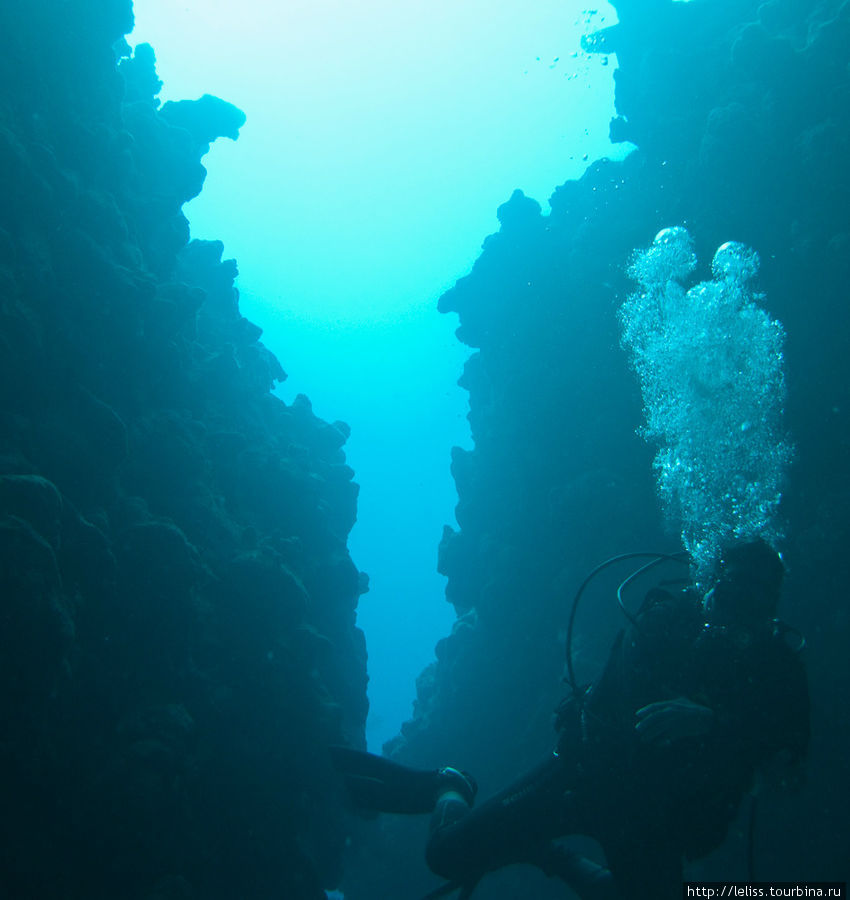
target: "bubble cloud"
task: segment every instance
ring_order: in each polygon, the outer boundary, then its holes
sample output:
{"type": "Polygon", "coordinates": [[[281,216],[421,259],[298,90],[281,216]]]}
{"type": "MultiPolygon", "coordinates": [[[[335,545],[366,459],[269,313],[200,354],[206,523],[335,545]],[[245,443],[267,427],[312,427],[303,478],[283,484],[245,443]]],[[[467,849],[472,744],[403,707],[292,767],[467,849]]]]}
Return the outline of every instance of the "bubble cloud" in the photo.
{"type": "Polygon", "coordinates": [[[691,237],[683,227],[660,231],[648,249],[635,252],[628,274],[641,286],[620,308],[623,344],[629,353],[641,387],[646,419],[643,435],[659,445],[655,460],[659,491],[667,516],[681,528],[683,544],[693,559],[698,574],[706,574],[725,540],[762,537],[774,544],[782,536],[778,516],[782,487],[794,451],[783,426],[783,408],[786,394],[783,351],[784,327],[757,304],[762,298],[749,287],[759,268],[758,254],[741,243],[727,242],[717,250],[712,263],[713,279],[687,288],[684,282],[697,265],[691,237]]]}

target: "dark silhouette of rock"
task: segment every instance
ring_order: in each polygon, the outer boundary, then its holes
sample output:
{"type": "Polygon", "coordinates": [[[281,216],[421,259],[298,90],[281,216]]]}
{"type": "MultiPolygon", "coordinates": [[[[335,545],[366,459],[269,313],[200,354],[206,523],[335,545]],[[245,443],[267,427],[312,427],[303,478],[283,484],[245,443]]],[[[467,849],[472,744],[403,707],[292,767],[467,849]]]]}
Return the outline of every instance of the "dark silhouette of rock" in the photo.
{"type": "Polygon", "coordinates": [[[353,614],[365,581],[348,555],[345,541],[356,516],[357,487],[345,462],[346,425],[319,421],[304,398],[288,406],[270,392],[286,373],[239,308],[235,266],[217,242],[191,242],[181,205],[200,191],[206,174],[200,160],[216,137],[236,138],[245,115],[218,97],[159,105],[154,52],[144,44],[131,55],[122,37],[133,25],[128,0],[13,3],[0,7],[4,52],[0,57],[0,499],[0,774],[4,812],[0,840],[2,895],[80,898],[319,898],[338,877],[347,827],[324,750],[330,742],[363,746],[366,705],[366,646],[353,614]]]}
{"type": "Polygon", "coordinates": [[[206,94],[196,101],[186,100],[165,103],[159,113],[169,124],[185,129],[199,148],[207,147],[219,137],[227,137],[234,141],[238,138],[239,130],[244,124],[246,120],[245,114],[235,106],[217,97],[206,94]]]}

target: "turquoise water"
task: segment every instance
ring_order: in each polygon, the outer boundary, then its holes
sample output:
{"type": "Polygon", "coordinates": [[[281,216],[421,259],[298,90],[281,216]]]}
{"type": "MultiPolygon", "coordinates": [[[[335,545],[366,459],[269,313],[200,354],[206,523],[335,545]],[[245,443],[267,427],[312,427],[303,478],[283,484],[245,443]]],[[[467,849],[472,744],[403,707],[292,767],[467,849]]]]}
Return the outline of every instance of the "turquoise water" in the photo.
{"type": "Polygon", "coordinates": [[[238,259],[242,313],[264,329],[264,340],[290,376],[278,391],[289,402],[300,392],[310,397],[316,414],[329,421],[344,419],[353,429],[345,450],[360,487],[358,522],[348,543],[357,566],[370,575],[371,591],[361,598],[357,621],[366,632],[370,658],[369,746],[377,749],[410,714],[415,678],[433,657],[434,642],[450,629],[455,613],[443,599],[444,579],[436,573],[436,550],[444,524],[453,524],[456,495],[448,468],[451,445],[470,446],[465,395],[455,384],[468,351],[453,336],[456,319],[436,313],[436,298],[470,268],[486,235],[498,228],[494,211],[517,188],[544,203],[558,183],[578,176],[594,157],[624,155],[606,139],[613,106],[614,57],[588,56],[579,50],[581,35],[617,21],[607,3],[588,13],[582,4],[557,2],[449,3],[290,4],[272,14],[267,3],[239,4],[138,0],[132,43],[152,43],[165,99],[190,99],[211,92],[239,106],[248,116],[238,141],[218,140],[204,160],[209,173],[202,194],[184,208],[195,237],[223,239],[226,256],[238,259]]]}

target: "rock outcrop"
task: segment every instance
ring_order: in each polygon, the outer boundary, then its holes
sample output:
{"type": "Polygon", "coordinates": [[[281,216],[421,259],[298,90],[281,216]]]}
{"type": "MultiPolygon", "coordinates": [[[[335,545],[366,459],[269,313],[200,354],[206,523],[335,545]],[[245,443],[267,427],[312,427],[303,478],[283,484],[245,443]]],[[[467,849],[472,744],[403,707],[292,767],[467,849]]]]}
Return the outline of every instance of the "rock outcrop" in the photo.
{"type": "Polygon", "coordinates": [[[346,424],[319,421],[304,396],[287,406],[270,391],[286,374],[260,339],[261,329],[240,315],[235,266],[217,242],[191,241],[181,206],[200,191],[206,174],[200,160],[216,137],[236,138],[245,115],[214,96],[160,106],[153,51],[144,45],[131,57],[122,36],[133,27],[130,0],[14,3],[0,8],[0,332],[0,778],[3,811],[0,892],[7,897],[146,898],[325,897],[322,886],[335,883],[345,831],[324,748],[333,741],[362,746],[367,706],[365,644],[353,613],[365,583],[348,554],[345,539],[356,518],[357,486],[345,461],[346,424]]]}

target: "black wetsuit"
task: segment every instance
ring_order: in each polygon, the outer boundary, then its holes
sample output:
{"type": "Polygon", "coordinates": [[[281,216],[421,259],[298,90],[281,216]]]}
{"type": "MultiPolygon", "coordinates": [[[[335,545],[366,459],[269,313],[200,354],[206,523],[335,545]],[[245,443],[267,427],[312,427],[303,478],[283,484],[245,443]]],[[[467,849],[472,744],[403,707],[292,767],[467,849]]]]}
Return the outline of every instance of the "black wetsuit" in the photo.
{"type": "MultiPolygon", "coordinates": [[[[726,628],[706,627],[702,607],[694,593],[650,592],[635,625],[618,635],[601,678],[580,702],[573,701],[561,708],[561,730],[556,753],[505,790],[471,811],[459,802],[436,811],[427,850],[427,862],[437,874],[463,884],[472,883],[485,872],[514,862],[530,862],[575,884],[571,863],[559,855],[553,839],[571,834],[589,835],[602,845],[613,879],[595,886],[581,878],[584,897],[664,898],[681,896],[682,857],[700,857],[720,845],[759,764],[785,749],[795,760],[804,757],[808,740],[808,689],[801,661],[779,632],[766,632],[758,638],[726,628]],[[635,730],[636,711],[647,704],[684,697],[715,712],[714,725],[706,735],[676,739],[666,746],[642,741],[635,730]]],[[[404,771],[411,772],[409,786],[418,806],[397,811],[423,811],[433,793],[434,774],[395,769],[387,771],[394,786],[405,785],[404,771]]],[[[374,795],[361,777],[358,787],[363,805],[381,809],[380,789],[374,795]]]]}
{"type": "Polygon", "coordinates": [[[560,745],[565,751],[577,739],[582,749],[578,755],[579,778],[570,799],[578,830],[599,840],[620,891],[626,896],[680,896],[683,859],[705,856],[722,843],[744,794],[750,789],[757,766],[784,750],[795,763],[805,756],[809,735],[809,708],[807,680],[802,662],[780,629],[765,629],[755,636],[746,630],[706,625],[702,605],[693,591],[674,595],[654,590],[647,598],[637,623],[618,636],[602,676],[562,733],[560,745]],[[665,746],[641,740],[635,729],[635,712],[650,703],[684,697],[711,709],[715,715],[712,727],[703,736],[678,738],[665,746]]]}

